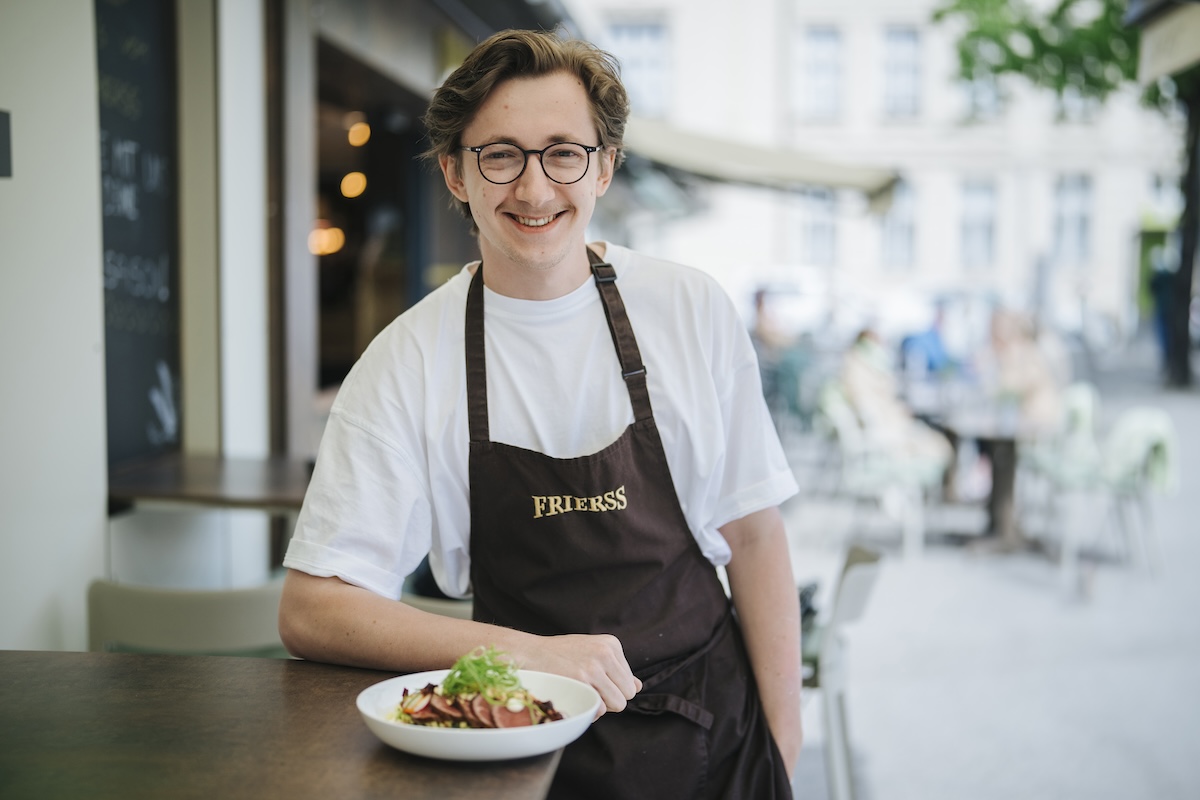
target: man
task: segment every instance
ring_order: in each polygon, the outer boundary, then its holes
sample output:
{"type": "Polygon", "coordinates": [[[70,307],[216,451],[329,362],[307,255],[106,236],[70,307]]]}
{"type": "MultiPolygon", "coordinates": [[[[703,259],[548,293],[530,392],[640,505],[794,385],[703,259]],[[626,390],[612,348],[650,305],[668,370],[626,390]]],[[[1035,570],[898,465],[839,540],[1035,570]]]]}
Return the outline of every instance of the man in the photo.
{"type": "Polygon", "coordinates": [[[436,93],[425,119],[448,188],[474,222],[482,257],[394,321],[368,348],[339,391],[285,565],[290,568],[281,608],[281,634],[290,651],[304,658],[401,671],[443,668],[480,645],[495,646],[524,668],[567,675],[595,686],[607,711],[564,753],[551,794],[557,797],[791,797],[787,779],[801,741],[798,601],[778,504],[797,490],[764,404],[750,340],[730,301],[705,274],[606,244],[585,245],[585,229],[619,162],[628,103],[612,59],[589,45],[543,33],[508,30],[481,43],[436,93]],[[473,621],[435,617],[399,602],[403,580],[427,553],[437,582],[449,596],[473,596],[473,621]],[[714,568],[726,564],[734,612],[714,568]]]}

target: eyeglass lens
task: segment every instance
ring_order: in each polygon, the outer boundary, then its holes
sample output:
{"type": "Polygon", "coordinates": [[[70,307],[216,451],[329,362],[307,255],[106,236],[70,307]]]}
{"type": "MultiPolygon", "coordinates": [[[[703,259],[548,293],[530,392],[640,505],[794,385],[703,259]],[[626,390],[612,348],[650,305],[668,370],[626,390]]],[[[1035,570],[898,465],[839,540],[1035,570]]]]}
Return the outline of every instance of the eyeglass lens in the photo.
{"type": "MultiPolygon", "coordinates": [[[[506,143],[495,143],[484,146],[478,153],[478,166],[484,178],[491,182],[499,184],[509,183],[517,179],[526,167],[527,152],[515,145],[506,143]]],[[[572,143],[555,143],[540,151],[540,159],[542,167],[548,177],[555,182],[567,184],[578,181],[586,173],[589,163],[589,154],[582,146],[572,143]]],[[[538,151],[531,153],[537,155],[538,151]]]]}

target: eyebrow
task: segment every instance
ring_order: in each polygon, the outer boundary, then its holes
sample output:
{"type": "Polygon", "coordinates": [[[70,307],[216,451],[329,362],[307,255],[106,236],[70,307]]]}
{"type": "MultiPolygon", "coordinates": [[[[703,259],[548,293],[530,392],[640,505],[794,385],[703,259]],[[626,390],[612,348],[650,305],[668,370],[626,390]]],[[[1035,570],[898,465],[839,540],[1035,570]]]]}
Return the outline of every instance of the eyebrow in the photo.
{"type": "MultiPolygon", "coordinates": [[[[583,144],[587,143],[583,140],[588,137],[578,138],[575,134],[565,133],[556,133],[544,138],[545,146],[563,142],[569,142],[583,144]]],[[[513,137],[501,135],[486,139],[482,144],[487,144],[500,143],[511,144],[522,149],[542,149],[540,148],[526,148],[513,137]]]]}

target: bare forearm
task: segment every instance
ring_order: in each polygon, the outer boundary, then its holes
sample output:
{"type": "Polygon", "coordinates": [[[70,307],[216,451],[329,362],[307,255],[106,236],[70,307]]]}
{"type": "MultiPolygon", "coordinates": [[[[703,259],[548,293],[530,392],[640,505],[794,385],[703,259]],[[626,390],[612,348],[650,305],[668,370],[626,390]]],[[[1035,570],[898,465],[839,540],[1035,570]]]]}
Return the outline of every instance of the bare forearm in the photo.
{"type": "Polygon", "coordinates": [[[280,633],[290,653],[307,659],[354,666],[406,672],[448,668],[460,656],[480,646],[494,646],[521,667],[564,675],[590,684],[599,692],[608,710],[619,712],[642,686],[633,674],[617,638],[606,635],[571,635],[542,637],[509,628],[432,614],[332,578],[320,578],[292,570],[287,576],[280,611],[280,633]]]}
{"type": "Polygon", "coordinates": [[[310,660],[397,671],[418,671],[448,667],[459,656],[477,646],[491,644],[508,652],[519,649],[515,631],[468,621],[434,615],[334,579],[318,578],[294,571],[288,574],[281,606],[280,627],[284,643],[293,654],[310,660]]]}
{"type": "Polygon", "coordinates": [[[792,572],[785,530],[777,509],[770,509],[733,522],[721,529],[734,553],[727,569],[732,595],[769,725],[784,758],[790,775],[802,744],[800,618],[798,597],[792,572]]]}

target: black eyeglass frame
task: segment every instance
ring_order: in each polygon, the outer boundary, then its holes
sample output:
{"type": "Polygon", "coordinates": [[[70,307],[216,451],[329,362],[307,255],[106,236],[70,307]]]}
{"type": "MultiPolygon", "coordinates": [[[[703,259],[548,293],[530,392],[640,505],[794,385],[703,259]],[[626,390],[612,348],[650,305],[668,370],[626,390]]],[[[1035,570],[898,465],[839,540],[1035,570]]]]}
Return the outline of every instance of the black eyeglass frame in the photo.
{"type": "Polygon", "coordinates": [[[491,142],[484,145],[472,147],[466,146],[460,146],[461,150],[469,151],[475,153],[477,157],[477,168],[484,179],[495,185],[508,185],[518,180],[524,173],[528,166],[529,156],[536,155],[543,172],[549,180],[560,185],[570,185],[583,179],[590,169],[590,155],[602,149],[602,146],[589,146],[576,142],[561,141],[553,143],[542,149],[527,149],[521,148],[510,142],[491,142]],[[571,181],[560,181],[549,175],[545,168],[542,158],[545,152],[560,145],[570,145],[578,147],[585,151],[587,158],[587,164],[579,177],[571,181]],[[522,153],[524,160],[521,170],[511,179],[507,181],[494,181],[484,173],[481,162],[481,154],[483,150],[494,145],[504,145],[512,147],[522,153]]]}

